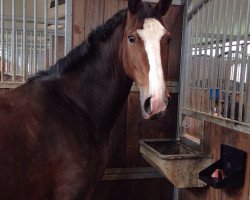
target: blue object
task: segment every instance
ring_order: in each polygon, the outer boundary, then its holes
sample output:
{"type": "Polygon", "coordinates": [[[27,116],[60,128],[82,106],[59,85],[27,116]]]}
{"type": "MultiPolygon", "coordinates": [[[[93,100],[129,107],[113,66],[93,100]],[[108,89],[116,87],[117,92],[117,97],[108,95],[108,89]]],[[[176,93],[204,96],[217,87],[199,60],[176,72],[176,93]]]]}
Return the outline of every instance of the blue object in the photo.
{"type": "Polygon", "coordinates": [[[213,96],[213,90],[214,89],[210,88],[210,100],[214,99],[212,98],[213,96]]]}
{"type": "Polygon", "coordinates": [[[215,99],[219,99],[219,89],[217,87],[215,90],[215,99]]]}
{"type": "Polygon", "coordinates": [[[210,100],[216,99],[217,101],[219,98],[219,90],[217,87],[215,90],[215,96],[212,94],[214,93],[213,90],[214,92],[213,88],[210,88],[210,100]]]}

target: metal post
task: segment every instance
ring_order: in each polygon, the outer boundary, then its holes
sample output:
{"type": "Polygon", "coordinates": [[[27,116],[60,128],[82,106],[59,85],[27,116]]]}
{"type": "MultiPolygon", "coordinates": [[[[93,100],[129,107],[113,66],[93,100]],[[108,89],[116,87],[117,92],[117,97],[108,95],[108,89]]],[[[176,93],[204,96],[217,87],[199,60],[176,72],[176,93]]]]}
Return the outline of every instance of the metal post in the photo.
{"type": "Polygon", "coordinates": [[[192,39],[193,39],[192,33],[193,29],[193,18],[188,22],[187,29],[187,33],[186,37],[188,38],[185,42],[187,46],[185,49],[186,55],[187,53],[186,60],[188,61],[184,63],[187,63],[187,66],[183,67],[187,70],[184,70],[183,75],[185,78],[185,82],[183,88],[185,89],[181,92],[183,92],[183,96],[184,106],[186,107],[190,107],[191,90],[190,79],[191,64],[192,60],[192,49],[193,43],[192,39]]]}
{"type": "Polygon", "coordinates": [[[15,43],[16,41],[15,48],[16,56],[15,57],[16,68],[15,72],[16,70],[16,75],[18,75],[19,69],[18,54],[19,54],[18,43],[18,32],[16,29],[16,34],[15,34],[16,36],[15,40],[16,39],[15,43]]]}
{"type": "Polygon", "coordinates": [[[219,116],[221,116],[222,110],[222,92],[223,86],[222,88],[223,80],[224,79],[225,79],[225,47],[226,39],[227,23],[227,19],[228,19],[230,15],[228,15],[228,1],[230,0],[226,0],[225,13],[223,25],[223,39],[222,44],[221,61],[221,66],[219,68],[219,93],[218,108],[218,112],[219,116]]]}
{"type": "MultiPolygon", "coordinates": [[[[20,49],[21,47],[20,52],[20,76],[23,76],[24,73],[23,72],[25,68],[24,64],[23,63],[24,58],[23,55],[23,31],[19,32],[21,33],[20,38],[21,38],[20,45],[20,49]]],[[[24,82],[24,79],[21,81],[24,82]]]]}
{"type": "MultiPolygon", "coordinates": [[[[214,74],[213,73],[213,69],[212,65],[213,59],[213,49],[214,39],[215,25],[216,9],[216,1],[213,1],[213,4],[211,8],[211,12],[213,13],[212,18],[212,24],[210,40],[210,53],[209,62],[209,66],[211,66],[211,68],[208,74],[208,86],[207,99],[209,100],[213,97],[210,98],[210,89],[212,89],[212,83],[213,83],[212,79],[214,74]]],[[[208,106],[208,110],[212,113],[213,112],[213,108],[212,101],[209,101],[208,106]]]]}
{"type": "Polygon", "coordinates": [[[250,10],[250,2],[248,2],[246,18],[245,27],[244,41],[243,48],[244,46],[242,57],[241,66],[240,83],[239,96],[240,94],[239,105],[239,110],[238,121],[242,122],[243,109],[244,93],[245,77],[246,73],[247,55],[247,43],[249,30],[249,26],[250,10]]]}
{"type": "Polygon", "coordinates": [[[246,98],[245,113],[245,117],[244,122],[248,124],[250,124],[250,60],[248,57],[247,67],[248,67],[247,71],[247,75],[246,90],[246,98]]]}
{"type": "Polygon", "coordinates": [[[44,0],[44,69],[48,68],[47,67],[47,63],[48,65],[47,60],[47,40],[48,34],[47,36],[48,27],[47,29],[48,25],[48,9],[47,0],[44,0]]]}
{"type": "Polygon", "coordinates": [[[52,66],[53,60],[53,39],[51,33],[49,36],[49,66],[52,66]]]}
{"type": "Polygon", "coordinates": [[[15,0],[12,0],[12,28],[11,43],[11,47],[12,51],[11,56],[12,60],[11,64],[12,70],[12,82],[14,82],[16,78],[16,58],[15,60],[16,54],[15,47],[16,41],[15,43],[16,39],[16,28],[15,15],[16,17],[15,10],[15,0]]]}
{"type": "Polygon", "coordinates": [[[23,81],[24,83],[27,79],[27,53],[26,49],[27,47],[27,43],[26,38],[27,40],[26,33],[27,35],[26,30],[26,0],[23,0],[23,36],[22,49],[23,53],[22,51],[22,58],[23,56],[22,60],[23,74],[23,81]]]}
{"type": "MultiPolygon", "coordinates": [[[[205,65],[203,71],[203,83],[202,88],[203,92],[202,105],[202,111],[205,112],[209,112],[206,105],[205,104],[205,98],[207,97],[206,92],[210,93],[209,92],[208,85],[206,85],[208,77],[209,70],[208,69],[209,66],[208,65],[207,53],[208,47],[208,35],[209,29],[210,13],[212,12],[209,12],[212,4],[211,5],[211,1],[210,1],[206,4],[207,6],[207,11],[206,15],[207,21],[206,19],[205,36],[205,42],[204,53],[205,65]],[[206,88],[208,89],[205,89],[206,88]]],[[[210,103],[209,102],[207,98],[206,104],[210,103]]]]}
{"type": "Polygon", "coordinates": [[[55,0],[55,29],[54,44],[54,62],[55,64],[58,58],[58,0],[55,0]]]}
{"type": "Polygon", "coordinates": [[[205,23],[204,22],[205,11],[205,7],[204,9],[205,3],[202,8],[201,7],[202,13],[199,20],[200,20],[199,27],[199,45],[198,43],[199,52],[197,64],[197,81],[196,79],[197,85],[197,100],[196,98],[197,104],[197,110],[202,110],[201,105],[201,99],[203,96],[203,90],[201,90],[201,86],[202,87],[200,84],[202,80],[202,78],[201,74],[203,69],[200,69],[204,66],[200,63],[202,63],[202,48],[203,36],[203,32],[202,34],[204,27],[205,23]]]}
{"type": "Polygon", "coordinates": [[[38,50],[39,48],[38,54],[39,52],[39,59],[38,62],[39,60],[38,65],[38,70],[42,70],[44,68],[42,62],[42,51],[41,53],[42,49],[42,32],[40,32],[39,37],[39,46],[38,50]]]}
{"type": "Polygon", "coordinates": [[[5,63],[5,72],[8,73],[9,68],[8,64],[9,65],[8,61],[9,63],[8,54],[9,50],[8,43],[8,31],[6,28],[5,33],[5,41],[6,45],[5,50],[6,54],[5,59],[6,60],[5,63]]]}
{"type": "Polygon", "coordinates": [[[4,65],[4,50],[5,52],[4,45],[4,0],[1,0],[1,39],[0,37],[1,43],[1,74],[0,81],[2,82],[4,79],[4,70],[5,72],[4,65]]]}
{"type": "Polygon", "coordinates": [[[232,46],[234,31],[234,23],[236,8],[236,0],[233,0],[232,11],[231,15],[230,30],[229,47],[228,57],[227,60],[225,68],[226,83],[225,86],[225,98],[224,113],[224,117],[227,118],[228,116],[228,107],[229,103],[230,85],[230,79],[231,67],[233,63],[232,60],[232,46]]]}
{"type": "Polygon", "coordinates": [[[34,32],[33,30],[34,34],[34,46],[33,51],[34,49],[33,54],[33,61],[34,73],[38,72],[37,71],[37,0],[34,0],[34,32]]]}
{"type": "Polygon", "coordinates": [[[212,97],[211,95],[212,101],[212,113],[214,113],[214,109],[216,109],[216,115],[218,111],[216,108],[219,106],[217,105],[216,107],[216,91],[218,88],[217,82],[218,80],[218,61],[219,51],[220,31],[221,19],[222,9],[222,5],[223,1],[219,1],[219,14],[217,22],[217,27],[216,40],[215,55],[213,60],[212,71],[212,77],[211,75],[212,81],[212,97]]]}
{"type": "MultiPolygon", "coordinates": [[[[31,39],[30,44],[29,60],[30,74],[33,74],[34,73],[33,68],[34,68],[33,65],[32,59],[33,61],[32,57],[34,56],[32,56],[33,46],[33,40],[31,39]]],[[[30,33],[30,38],[31,38],[33,37],[32,30],[30,33]]]]}
{"type": "Polygon", "coordinates": [[[195,63],[193,67],[192,68],[191,72],[192,74],[191,73],[192,83],[192,91],[193,89],[192,96],[192,108],[195,109],[197,108],[197,99],[195,97],[197,94],[197,76],[198,60],[198,30],[199,26],[200,12],[200,8],[197,12],[196,19],[195,42],[195,52],[194,57],[195,63]]]}
{"type": "Polygon", "coordinates": [[[242,22],[243,4],[243,0],[240,0],[240,11],[238,20],[237,39],[236,49],[235,58],[234,73],[233,88],[231,102],[231,119],[234,120],[235,116],[235,111],[236,93],[236,89],[237,75],[237,71],[239,60],[239,51],[240,41],[242,22]]]}
{"type": "Polygon", "coordinates": [[[65,53],[64,51],[65,56],[66,56],[68,52],[72,49],[72,0],[65,0],[65,53]]]}

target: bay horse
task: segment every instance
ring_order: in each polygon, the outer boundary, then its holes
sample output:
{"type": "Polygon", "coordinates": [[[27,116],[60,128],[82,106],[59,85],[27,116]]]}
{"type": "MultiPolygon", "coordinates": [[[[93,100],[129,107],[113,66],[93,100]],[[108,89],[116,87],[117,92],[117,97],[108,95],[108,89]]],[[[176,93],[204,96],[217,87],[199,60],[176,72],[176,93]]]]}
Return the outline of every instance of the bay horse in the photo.
{"type": "Polygon", "coordinates": [[[160,0],[158,4],[147,3],[140,0],[128,0],[128,9],[121,10],[110,19],[90,33],[85,41],[47,70],[38,73],[21,86],[5,94],[0,97],[0,200],[35,200],[40,199],[75,200],[90,199],[95,186],[104,172],[108,158],[110,131],[127,98],[134,80],[139,88],[142,114],[146,120],[163,116],[167,109],[170,97],[166,87],[163,67],[166,66],[168,45],[170,35],[162,23],[162,17],[168,10],[172,2],[171,0],[160,0]]]}

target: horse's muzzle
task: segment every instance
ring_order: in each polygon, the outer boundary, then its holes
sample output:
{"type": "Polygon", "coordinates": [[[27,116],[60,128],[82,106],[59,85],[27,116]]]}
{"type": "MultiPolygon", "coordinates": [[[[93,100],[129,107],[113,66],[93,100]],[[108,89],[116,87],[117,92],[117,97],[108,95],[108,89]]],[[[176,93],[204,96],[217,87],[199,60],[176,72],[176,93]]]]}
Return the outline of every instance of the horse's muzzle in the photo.
{"type": "Polygon", "coordinates": [[[167,111],[169,107],[171,98],[170,99],[170,95],[169,97],[165,97],[164,99],[160,99],[152,97],[147,97],[143,104],[143,115],[145,119],[157,119],[163,117],[167,111]]]}

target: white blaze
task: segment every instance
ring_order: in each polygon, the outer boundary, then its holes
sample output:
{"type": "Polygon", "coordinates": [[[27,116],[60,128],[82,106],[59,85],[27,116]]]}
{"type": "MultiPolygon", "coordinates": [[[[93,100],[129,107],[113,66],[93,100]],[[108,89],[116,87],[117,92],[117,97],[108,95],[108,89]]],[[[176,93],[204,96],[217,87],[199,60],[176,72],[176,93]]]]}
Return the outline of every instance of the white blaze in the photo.
{"type": "MultiPolygon", "coordinates": [[[[153,18],[147,18],[144,22],[143,29],[138,29],[137,32],[143,41],[148,58],[150,68],[149,73],[149,93],[152,97],[152,101],[155,99],[162,100],[165,95],[165,84],[163,74],[161,58],[161,52],[160,41],[166,32],[166,30],[161,23],[157,20],[153,18]]],[[[151,106],[151,110],[153,111],[152,104],[151,106]]],[[[162,109],[160,108],[155,108],[158,109],[162,109]]]]}

